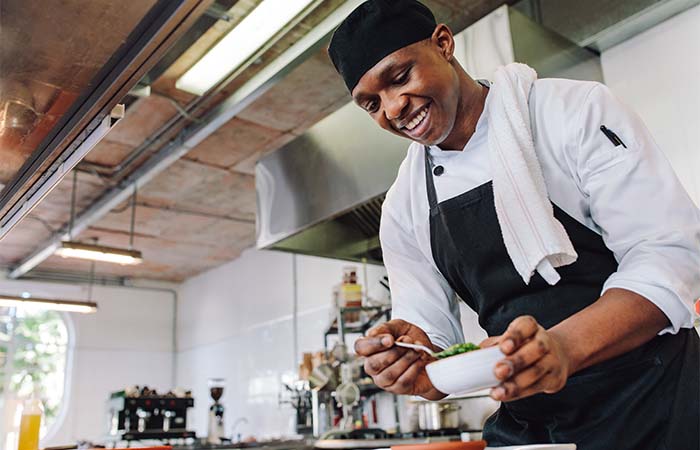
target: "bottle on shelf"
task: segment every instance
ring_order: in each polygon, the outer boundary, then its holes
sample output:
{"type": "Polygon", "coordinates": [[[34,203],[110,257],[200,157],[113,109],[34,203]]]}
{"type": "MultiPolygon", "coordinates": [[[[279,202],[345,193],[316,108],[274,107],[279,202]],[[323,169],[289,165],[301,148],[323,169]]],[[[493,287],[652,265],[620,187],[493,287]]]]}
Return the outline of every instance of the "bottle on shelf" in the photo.
{"type": "MultiPolygon", "coordinates": [[[[340,305],[347,308],[354,307],[362,307],[362,286],[357,281],[357,268],[353,266],[348,266],[343,269],[343,281],[340,287],[339,294],[339,299],[340,305]]],[[[356,312],[347,312],[343,319],[349,323],[357,322],[360,318],[359,310],[356,312]]]]}

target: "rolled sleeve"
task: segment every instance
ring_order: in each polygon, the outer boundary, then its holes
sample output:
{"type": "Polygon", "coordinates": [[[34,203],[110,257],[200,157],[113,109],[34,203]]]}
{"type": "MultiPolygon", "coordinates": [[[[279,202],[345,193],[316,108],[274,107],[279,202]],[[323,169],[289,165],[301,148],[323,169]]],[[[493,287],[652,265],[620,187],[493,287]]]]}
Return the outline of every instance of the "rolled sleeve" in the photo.
{"type": "Polygon", "coordinates": [[[612,288],[624,288],[639,294],[655,304],[669,319],[670,325],[659,333],[677,333],[682,327],[691,328],[694,315],[692,307],[694,300],[700,296],[700,213],[678,179],[670,164],[640,119],[617,100],[605,86],[598,84],[590,92],[582,110],[580,118],[578,168],[582,190],[589,200],[591,218],[599,227],[607,247],[613,251],[619,265],[617,271],[611,275],[604,285],[602,293],[612,288]],[[602,124],[616,133],[625,145],[614,146],[600,129],[602,124]]]}
{"type": "Polygon", "coordinates": [[[405,320],[423,329],[431,340],[432,344],[444,349],[454,344],[464,342],[460,319],[459,306],[452,289],[444,278],[416,245],[415,238],[410,230],[406,229],[385,205],[381,213],[380,238],[384,262],[388,275],[392,298],[392,318],[405,320]]]}

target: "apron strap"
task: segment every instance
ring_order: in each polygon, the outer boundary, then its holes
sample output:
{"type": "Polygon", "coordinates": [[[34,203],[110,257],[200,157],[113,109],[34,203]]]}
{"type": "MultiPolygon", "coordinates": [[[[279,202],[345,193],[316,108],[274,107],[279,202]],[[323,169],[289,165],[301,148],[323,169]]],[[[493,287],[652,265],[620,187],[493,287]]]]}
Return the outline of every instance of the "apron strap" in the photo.
{"type": "Polygon", "coordinates": [[[430,214],[432,215],[436,214],[438,202],[433,178],[432,167],[432,159],[430,155],[429,148],[428,146],[424,146],[425,162],[425,167],[426,187],[429,205],[430,207],[430,214]]]}

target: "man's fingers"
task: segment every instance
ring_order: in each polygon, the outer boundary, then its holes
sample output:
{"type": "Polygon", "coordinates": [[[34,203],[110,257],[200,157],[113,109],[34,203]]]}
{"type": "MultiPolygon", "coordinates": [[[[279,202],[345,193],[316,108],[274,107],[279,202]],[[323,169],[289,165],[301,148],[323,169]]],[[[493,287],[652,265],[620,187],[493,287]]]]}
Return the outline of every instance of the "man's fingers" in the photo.
{"type": "Polygon", "coordinates": [[[556,358],[552,355],[548,354],[537,363],[519,373],[492,390],[491,395],[495,400],[504,401],[512,401],[542,392],[556,392],[562,388],[566,381],[558,376],[558,363],[556,358]]]}
{"type": "Polygon", "coordinates": [[[502,352],[508,355],[512,353],[522,345],[526,341],[535,335],[539,331],[540,327],[535,318],[531,316],[520,316],[511,322],[506,331],[502,336],[502,341],[500,344],[500,348],[502,352]]]}
{"type": "Polygon", "coordinates": [[[384,323],[372,328],[367,332],[366,336],[369,337],[375,337],[379,335],[386,334],[392,334],[392,329],[386,324],[388,323],[384,323]]]}
{"type": "Polygon", "coordinates": [[[381,334],[370,337],[363,337],[356,340],[354,346],[355,352],[361,356],[370,356],[388,349],[392,347],[394,343],[394,337],[390,334],[381,334]]]}
{"type": "Polygon", "coordinates": [[[539,380],[525,389],[517,389],[512,386],[500,386],[492,390],[491,397],[496,400],[505,402],[512,401],[527,397],[542,392],[543,388],[542,385],[543,381],[539,380]]]}
{"type": "Polygon", "coordinates": [[[522,393],[539,381],[548,373],[548,369],[545,366],[545,364],[540,363],[532,366],[519,373],[509,380],[502,383],[502,385],[506,391],[506,395],[509,399],[513,399],[522,393]]]}
{"type": "Polygon", "coordinates": [[[420,359],[420,355],[416,352],[410,350],[406,352],[392,364],[387,366],[379,373],[373,377],[375,383],[381,388],[386,389],[394,385],[400,377],[420,359]]]}
{"type": "Polygon", "coordinates": [[[377,353],[365,358],[364,367],[367,374],[373,377],[377,375],[386,368],[394,363],[406,353],[407,349],[397,348],[394,348],[377,353]]]}
{"type": "Polygon", "coordinates": [[[500,336],[495,336],[489,337],[483,340],[479,345],[480,348],[486,348],[494,346],[498,344],[502,341],[503,337],[502,335],[498,335],[500,336]]]}
{"type": "Polygon", "coordinates": [[[424,364],[420,360],[419,356],[415,361],[402,372],[386,390],[398,394],[410,394],[415,391],[416,383],[421,372],[424,368],[424,364]]]}
{"type": "Polygon", "coordinates": [[[505,380],[531,366],[548,354],[550,347],[549,339],[545,332],[536,333],[535,337],[526,342],[512,354],[507,357],[495,365],[494,372],[496,376],[499,380],[505,380]]]}
{"type": "Polygon", "coordinates": [[[397,337],[407,333],[411,326],[411,324],[403,320],[399,319],[395,319],[381,324],[371,329],[367,333],[367,337],[375,337],[384,334],[388,334],[397,337]]]}

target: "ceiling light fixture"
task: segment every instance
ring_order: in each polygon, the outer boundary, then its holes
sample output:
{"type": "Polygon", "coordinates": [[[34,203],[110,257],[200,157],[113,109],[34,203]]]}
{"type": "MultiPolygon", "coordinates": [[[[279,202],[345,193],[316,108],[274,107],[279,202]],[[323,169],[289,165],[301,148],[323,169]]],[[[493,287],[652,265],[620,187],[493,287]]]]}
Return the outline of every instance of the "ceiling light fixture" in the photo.
{"type": "Polygon", "coordinates": [[[142,262],[142,253],[136,250],[132,250],[70,241],[64,241],[60,247],[55,252],[55,254],[65,258],[75,258],[128,265],[138,264],[142,262]]]}
{"type": "Polygon", "coordinates": [[[0,306],[8,307],[39,306],[52,310],[59,311],[83,313],[93,313],[97,311],[97,304],[94,302],[89,302],[66,300],[38,298],[26,298],[18,296],[0,295],[0,306]]]}
{"type": "Polygon", "coordinates": [[[229,74],[235,70],[240,68],[284,30],[294,25],[310,10],[309,6],[319,0],[264,0],[183,75],[176,82],[177,88],[197,95],[201,95],[220,82],[229,74]]]}
{"type": "MultiPolygon", "coordinates": [[[[134,191],[132,197],[132,208],[131,215],[129,248],[127,249],[97,245],[96,243],[90,244],[83,243],[70,240],[66,241],[62,241],[60,246],[55,249],[55,254],[65,258],[75,258],[88,260],[121,264],[122,265],[131,265],[140,264],[143,260],[141,251],[133,249],[136,203],[136,198],[137,194],[136,185],[134,185],[134,191]]],[[[74,171],[69,228],[69,236],[72,240],[73,233],[72,232],[75,213],[77,177],[77,171],[74,171]]]]}

